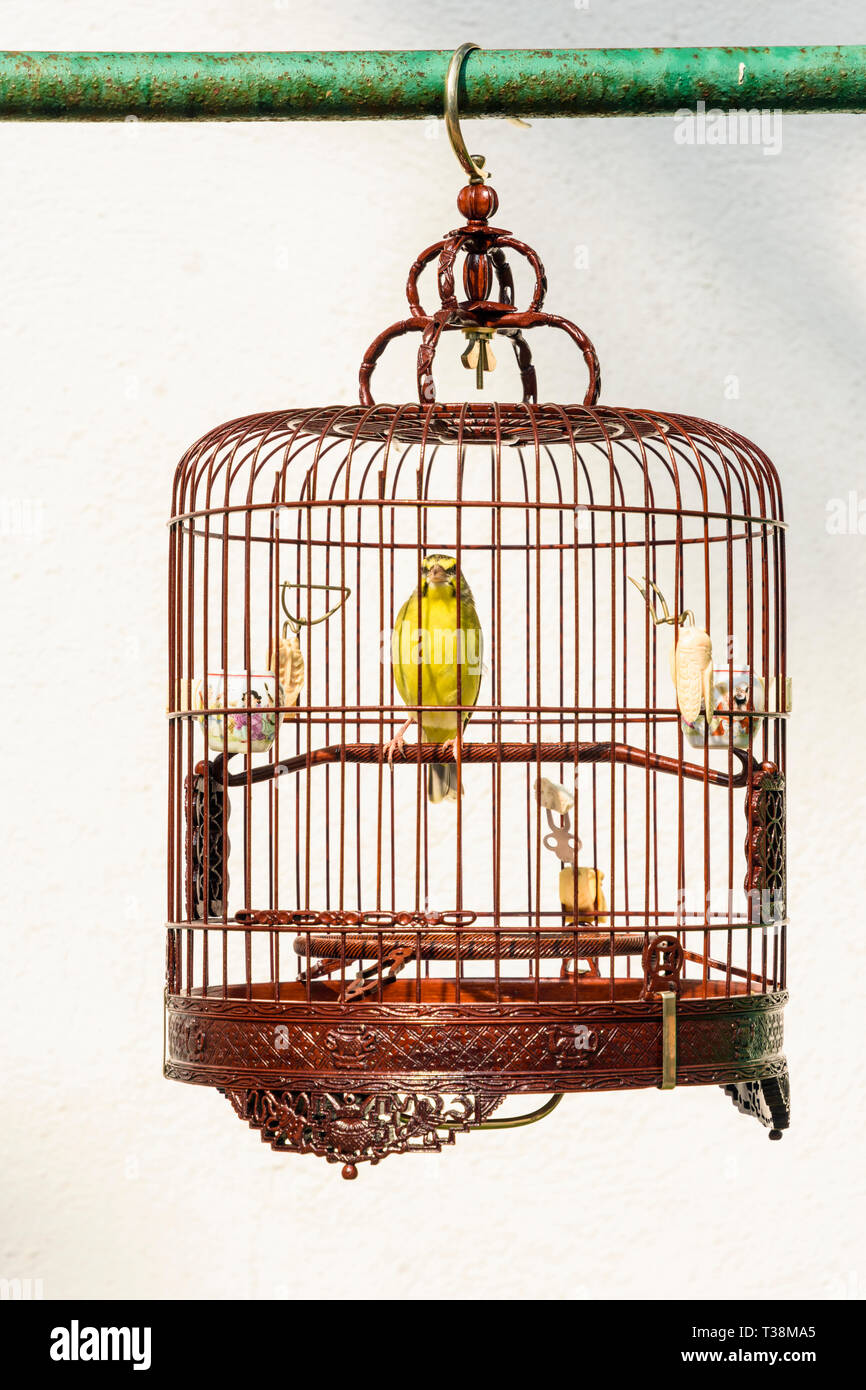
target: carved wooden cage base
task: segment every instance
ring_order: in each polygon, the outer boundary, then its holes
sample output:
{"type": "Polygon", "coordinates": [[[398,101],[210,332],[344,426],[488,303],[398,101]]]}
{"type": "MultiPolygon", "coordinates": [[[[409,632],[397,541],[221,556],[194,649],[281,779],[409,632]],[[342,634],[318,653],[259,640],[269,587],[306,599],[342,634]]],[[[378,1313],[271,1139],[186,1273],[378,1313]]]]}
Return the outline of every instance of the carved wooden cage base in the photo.
{"type": "MultiPolygon", "coordinates": [[[[168,996],[166,1076],[215,1087],[228,1097],[235,1110],[276,1151],[314,1155],[344,1166],[344,1176],[355,1177],[358,1163],[375,1164],[391,1154],[440,1151],[459,1134],[481,1127],[507,1097],[660,1087],[663,1082],[662,1006],[658,999],[590,1002],[577,1006],[560,1003],[469,1004],[396,1002],[337,1008],[327,1004],[193,996],[168,996]]],[[[687,990],[677,1002],[675,1085],[721,1085],[742,1112],[753,1115],[778,1139],[789,1122],[788,1066],[782,1052],[784,992],[726,997],[689,997],[687,990]]]]}

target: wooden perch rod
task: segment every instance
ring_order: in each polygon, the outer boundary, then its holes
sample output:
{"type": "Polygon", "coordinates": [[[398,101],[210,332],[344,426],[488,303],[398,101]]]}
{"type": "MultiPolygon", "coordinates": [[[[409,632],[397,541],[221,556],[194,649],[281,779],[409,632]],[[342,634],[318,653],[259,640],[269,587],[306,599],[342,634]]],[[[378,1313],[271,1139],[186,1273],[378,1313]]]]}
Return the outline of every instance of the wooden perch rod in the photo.
{"type": "MultiPolygon", "coordinates": [[[[742,787],[748,784],[751,759],[748,754],[733,750],[741,765],[740,771],[734,774],[650,752],[630,745],[606,742],[485,743],[469,742],[462,746],[462,761],[466,764],[493,763],[591,763],[612,761],[727,787],[742,787]]],[[[228,775],[226,780],[229,787],[267,781],[286,774],[303,772],[313,767],[336,764],[387,763],[385,748],[377,743],[331,745],[273,763],[228,775]]],[[[408,746],[405,755],[394,759],[394,768],[454,761],[451,751],[436,744],[423,743],[408,746]]],[[[223,758],[221,754],[211,765],[211,775],[217,781],[223,781],[223,758]]]]}

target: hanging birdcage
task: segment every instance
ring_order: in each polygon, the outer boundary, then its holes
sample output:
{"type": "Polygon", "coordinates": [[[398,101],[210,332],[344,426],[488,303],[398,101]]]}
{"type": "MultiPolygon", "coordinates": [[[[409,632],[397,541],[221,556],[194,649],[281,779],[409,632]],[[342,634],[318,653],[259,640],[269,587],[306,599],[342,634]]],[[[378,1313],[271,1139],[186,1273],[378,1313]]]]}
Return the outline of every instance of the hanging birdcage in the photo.
{"type": "Polygon", "coordinates": [[[459,1132],[527,1122],[548,1113],[564,1093],[717,1084],[779,1137],[788,1122],[787,1066],[781,1051],[785,979],[784,748],[789,696],[785,654],[784,527],[777,473],[761,450],[726,428],[683,416],[600,406],[596,352],[579,327],[545,310],[546,276],[535,252],[492,224],[498,198],[458,143],[472,180],[457,198],[464,224],[421,253],[409,272],[409,315],[375,339],[360,366],[360,406],[288,410],[250,416],[216,428],[188,451],[176,472],[171,525],[169,629],[169,827],[166,1075],[218,1088],[275,1149],[321,1155],[355,1176],[358,1162],[440,1148],[459,1132]],[[520,404],[438,404],[433,381],[434,354],[454,335],[478,383],[510,343],[524,390],[520,404]],[[589,380],[583,405],[540,405],[527,331],[542,325],[562,330],[582,355],[589,380]],[[392,339],[418,334],[417,404],[376,405],[370,390],[375,364],[392,339]],[[535,279],[529,307],[515,307],[510,257],[526,259],[535,279]],[[439,307],[423,308],[418,279],[436,263],[439,307]],[[519,1096],[551,1098],[516,1118],[498,1106],[519,1096]]]}

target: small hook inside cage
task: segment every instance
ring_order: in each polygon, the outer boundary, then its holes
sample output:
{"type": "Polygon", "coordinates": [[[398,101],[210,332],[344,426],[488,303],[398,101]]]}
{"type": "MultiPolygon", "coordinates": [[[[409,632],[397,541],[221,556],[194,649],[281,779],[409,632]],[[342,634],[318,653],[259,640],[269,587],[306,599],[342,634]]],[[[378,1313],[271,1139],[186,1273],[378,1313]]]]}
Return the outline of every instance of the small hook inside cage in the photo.
{"type": "Polygon", "coordinates": [[[284,637],[287,628],[297,635],[302,626],[313,626],[328,620],[332,616],[346,603],[351,595],[351,589],[346,586],[323,584],[309,584],[292,581],[284,581],[281,585],[281,606],[286,619],[283,629],[284,637]],[[286,605],[286,590],[291,588],[312,591],[336,591],[342,594],[341,600],[325,613],[316,619],[296,617],[291,613],[286,605]]]}
{"type": "Polygon", "coordinates": [[[658,586],[644,577],[640,581],[629,575],[628,580],[635,586],[647,605],[651,617],[655,626],[668,624],[679,626],[685,625],[687,619],[694,627],[695,621],[693,610],[687,609],[677,614],[671,614],[666,601],[658,586]],[[657,612],[654,599],[649,596],[649,588],[661,604],[662,616],[657,612]]]}

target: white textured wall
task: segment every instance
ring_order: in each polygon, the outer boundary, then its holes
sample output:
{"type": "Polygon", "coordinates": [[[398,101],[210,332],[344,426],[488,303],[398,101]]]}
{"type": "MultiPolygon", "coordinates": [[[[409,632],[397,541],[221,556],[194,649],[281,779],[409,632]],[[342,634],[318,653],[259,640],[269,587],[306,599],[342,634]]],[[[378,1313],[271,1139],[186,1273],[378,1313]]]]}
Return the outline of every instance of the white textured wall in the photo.
{"type": "MultiPolygon", "coordinates": [[[[42,1278],[46,1296],[436,1297],[851,1296],[866,1287],[862,1237],[863,703],[866,536],[827,534],[827,499],[863,496],[866,423],[866,116],[785,117],[782,150],[677,147],[670,120],[535,122],[529,132],[496,121],[472,127],[471,145],[486,150],[503,206],[498,220],[538,247],[551,275],[550,303],[584,324],[601,352],[607,403],[667,407],[716,418],[756,438],[780,466],[790,523],[790,622],[796,713],[791,725],[789,1058],[793,1077],[793,1130],[776,1146],[715,1089],[572,1098],[535,1130],[463,1138],[441,1159],[393,1159],[349,1185],[322,1162],[278,1158],[245,1131],[216,1093],[164,1082],[160,1074],[164,893],[164,528],[173,466],[186,444],[221,419],[255,410],[351,398],[359,356],[378,328],[399,315],[406,269],[418,250],[453,223],[459,175],[441,132],[426,124],[1,126],[3,585],[3,988],[2,1276],[42,1278]],[[589,269],[574,269],[576,246],[588,247],[589,269]]],[[[489,47],[862,41],[860,3],[604,3],[446,0],[438,5],[240,0],[117,6],[104,0],[5,2],[2,44],[21,49],[254,49],[453,46],[470,37],[489,47]]],[[[550,358],[543,395],[573,399],[572,358],[550,358]]]]}

